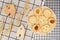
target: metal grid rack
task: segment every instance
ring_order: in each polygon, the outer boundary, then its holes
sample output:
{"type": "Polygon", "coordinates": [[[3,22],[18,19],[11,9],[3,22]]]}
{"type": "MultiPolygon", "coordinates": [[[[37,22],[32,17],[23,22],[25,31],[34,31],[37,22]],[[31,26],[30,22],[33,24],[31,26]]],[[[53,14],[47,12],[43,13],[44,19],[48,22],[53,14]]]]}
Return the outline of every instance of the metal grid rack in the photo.
{"type": "MultiPolygon", "coordinates": [[[[4,24],[5,22],[4,27],[3,31],[8,24],[9,26],[9,21],[7,21],[12,19],[13,22],[12,27],[13,25],[11,32],[10,31],[9,35],[4,35],[2,32],[1,37],[2,35],[1,40],[21,40],[21,39],[16,37],[16,34],[18,26],[22,24],[25,26],[26,30],[25,36],[24,36],[23,40],[60,40],[60,6],[59,8],[60,4],[60,0],[46,0],[45,2],[45,6],[47,6],[51,8],[55,13],[57,18],[57,24],[53,31],[47,35],[42,35],[36,34],[31,32],[31,30],[29,30],[27,23],[27,21],[26,16],[25,18],[22,10],[24,7],[24,5],[23,5],[25,2],[25,0],[0,0],[0,15],[4,17],[5,19],[5,20],[4,24]],[[15,19],[16,15],[15,13],[14,17],[12,18],[8,17],[3,14],[2,9],[3,5],[7,3],[11,3],[15,4],[17,11],[16,9],[16,13],[17,13],[20,9],[21,13],[21,17],[20,24],[16,25],[15,23],[15,19]]],[[[40,5],[40,0],[30,0],[28,4],[29,4],[30,8],[33,9],[35,7],[40,5]]],[[[1,21],[0,20],[0,22],[1,22],[1,21]]]]}

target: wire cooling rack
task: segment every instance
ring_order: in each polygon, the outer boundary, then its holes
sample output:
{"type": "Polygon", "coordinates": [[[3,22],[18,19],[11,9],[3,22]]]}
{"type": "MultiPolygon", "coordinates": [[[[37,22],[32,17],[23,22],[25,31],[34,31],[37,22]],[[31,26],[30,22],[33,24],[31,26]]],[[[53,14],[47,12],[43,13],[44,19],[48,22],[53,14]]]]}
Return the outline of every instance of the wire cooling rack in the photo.
{"type": "MultiPolygon", "coordinates": [[[[18,26],[20,26],[22,23],[25,27],[26,28],[25,36],[24,37],[23,40],[60,40],[60,0],[47,0],[45,1],[45,5],[44,6],[47,6],[50,7],[55,12],[57,19],[57,24],[56,27],[54,28],[54,30],[47,35],[39,35],[39,34],[35,34],[35,33],[31,32],[31,30],[28,28],[27,21],[26,17],[24,17],[24,14],[22,10],[23,10],[24,7],[25,0],[0,0],[0,15],[3,16],[5,18],[5,22],[4,22],[4,29],[3,30],[5,30],[5,27],[9,25],[9,22],[11,20],[13,21],[12,29],[11,32],[9,33],[9,35],[5,35],[3,33],[1,34],[1,39],[0,40],[22,40],[22,39],[16,37],[16,32],[17,32],[18,26]],[[11,3],[15,5],[17,10],[16,10],[16,13],[13,18],[11,18],[4,15],[4,13],[2,12],[2,8],[4,4],[6,4],[6,3],[11,3]],[[19,21],[20,22],[20,24],[16,25],[15,18],[18,11],[21,11],[21,20],[19,21]]],[[[28,4],[32,10],[34,7],[36,7],[36,6],[40,6],[40,0],[31,0],[28,2],[28,4]]],[[[1,20],[1,19],[0,20],[1,20]]],[[[0,22],[1,22],[1,21],[0,22]]]]}

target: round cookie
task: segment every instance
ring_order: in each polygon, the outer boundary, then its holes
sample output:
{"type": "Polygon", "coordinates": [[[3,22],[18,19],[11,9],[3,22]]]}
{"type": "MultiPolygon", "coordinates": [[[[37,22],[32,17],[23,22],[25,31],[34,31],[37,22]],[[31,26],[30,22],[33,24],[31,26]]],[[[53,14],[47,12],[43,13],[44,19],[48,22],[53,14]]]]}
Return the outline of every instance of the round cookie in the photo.
{"type": "Polygon", "coordinates": [[[32,16],[28,16],[28,24],[29,28],[28,26],[29,30],[32,26],[33,25],[37,23],[37,19],[35,15],[30,15],[32,16]]]}
{"type": "Polygon", "coordinates": [[[42,15],[42,8],[41,7],[38,7],[34,8],[34,15],[39,16],[37,15],[42,15]]]}
{"type": "Polygon", "coordinates": [[[49,24],[51,27],[55,27],[56,25],[56,19],[54,17],[50,17],[48,20],[49,24]]]}
{"type": "Polygon", "coordinates": [[[32,32],[39,33],[40,29],[41,28],[39,24],[34,24],[34,26],[33,24],[31,28],[32,32]]]}
{"type": "Polygon", "coordinates": [[[32,24],[36,24],[37,20],[36,16],[32,15],[28,17],[28,22],[30,22],[32,24]]]}
{"type": "Polygon", "coordinates": [[[45,6],[43,8],[43,15],[47,18],[51,17],[53,15],[53,11],[49,8],[45,6]]]}
{"type": "Polygon", "coordinates": [[[51,29],[49,25],[47,24],[45,25],[42,27],[41,26],[40,33],[43,34],[48,34],[49,33],[51,29]]]}
{"type": "Polygon", "coordinates": [[[5,4],[2,9],[3,12],[7,14],[11,17],[15,14],[16,10],[15,5],[13,4],[5,4]]]}
{"type": "Polygon", "coordinates": [[[42,26],[48,23],[48,21],[46,17],[42,15],[43,16],[39,16],[39,24],[42,26]]]}

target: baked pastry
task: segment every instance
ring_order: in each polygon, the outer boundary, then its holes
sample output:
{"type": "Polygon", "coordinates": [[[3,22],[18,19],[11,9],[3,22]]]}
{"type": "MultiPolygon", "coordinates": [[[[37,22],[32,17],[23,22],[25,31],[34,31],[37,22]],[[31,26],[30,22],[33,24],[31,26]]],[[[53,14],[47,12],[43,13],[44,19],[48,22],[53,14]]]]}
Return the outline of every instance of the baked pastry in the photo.
{"type": "Polygon", "coordinates": [[[51,16],[48,20],[49,24],[51,27],[55,27],[56,25],[56,19],[52,17],[51,16]]]}
{"type": "Polygon", "coordinates": [[[31,30],[36,33],[39,33],[41,26],[38,24],[34,24],[33,26],[32,24],[31,30]]]}
{"type": "Polygon", "coordinates": [[[36,24],[37,20],[36,16],[34,15],[32,15],[28,17],[28,22],[32,24],[36,24]]]}
{"type": "Polygon", "coordinates": [[[17,37],[24,38],[25,30],[24,26],[22,25],[18,28],[17,33],[17,37]]]}
{"type": "Polygon", "coordinates": [[[15,5],[13,4],[5,4],[2,9],[3,12],[7,14],[11,17],[15,14],[16,10],[15,5]]]}
{"type": "Polygon", "coordinates": [[[36,16],[41,15],[42,15],[42,8],[41,7],[37,7],[33,10],[34,12],[34,13],[36,16]]]}
{"type": "Polygon", "coordinates": [[[38,21],[41,26],[42,26],[48,23],[48,21],[46,17],[44,16],[39,16],[39,21],[38,21]]]}
{"type": "Polygon", "coordinates": [[[51,30],[50,26],[47,24],[43,26],[42,26],[40,30],[40,33],[43,34],[48,34],[51,30]]]}
{"type": "Polygon", "coordinates": [[[28,27],[30,27],[33,32],[41,34],[41,33],[44,34],[48,34],[56,25],[56,17],[53,11],[49,8],[45,6],[41,6],[43,7],[38,7],[33,10],[29,13],[30,15],[28,17],[28,27]],[[35,15],[35,17],[33,16],[32,15],[35,15]],[[33,13],[34,14],[32,14],[32,13],[33,13]],[[30,17],[30,18],[29,19],[29,17],[30,17]]]}

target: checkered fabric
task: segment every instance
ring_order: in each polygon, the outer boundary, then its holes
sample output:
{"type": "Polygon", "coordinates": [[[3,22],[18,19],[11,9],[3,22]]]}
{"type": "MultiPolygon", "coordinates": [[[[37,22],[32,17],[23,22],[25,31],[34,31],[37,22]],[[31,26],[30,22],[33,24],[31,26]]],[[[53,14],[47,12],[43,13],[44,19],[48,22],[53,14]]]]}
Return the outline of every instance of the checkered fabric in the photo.
{"type": "MultiPolygon", "coordinates": [[[[32,32],[31,31],[28,27],[27,23],[27,19],[24,15],[24,12],[22,11],[24,8],[24,3],[27,1],[25,0],[0,0],[0,15],[4,17],[5,21],[4,23],[4,27],[3,30],[5,30],[5,28],[10,24],[8,23],[12,20],[13,21],[11,33],[10,31],[9,35],[2,34],[4,33],[2,31],[1,38],[0,40],[60,40],[60,0],[46,0],[44,6],[50,7],[54,12],[56,14],[57,20],[57,24],[55,28],[47,35],[42,35],[36,34],[32,32]],[[14,18],[8,17],[2,12],[2,7],[7,3],[11,3],[15,5],[16,7],[16,12],[14,16],[12,17],[14,18]],[[22,24],[25,26],[26,30],[24,38],[22,39],[16,37],[16,34],[18,27],[22,24]],[[16,19],[15,19],[18,11],[21,11],[21,20],[19,20],[20,24],[16,25],[16,19]]],[[[41,5],[41,0],[29,0],[28,4],[30,9],[32,10],[33,8],[37,6],[41,6],[40,3],[41,5]]],[[[1,23],[1,18],[0,21],[1,23]]]]}

